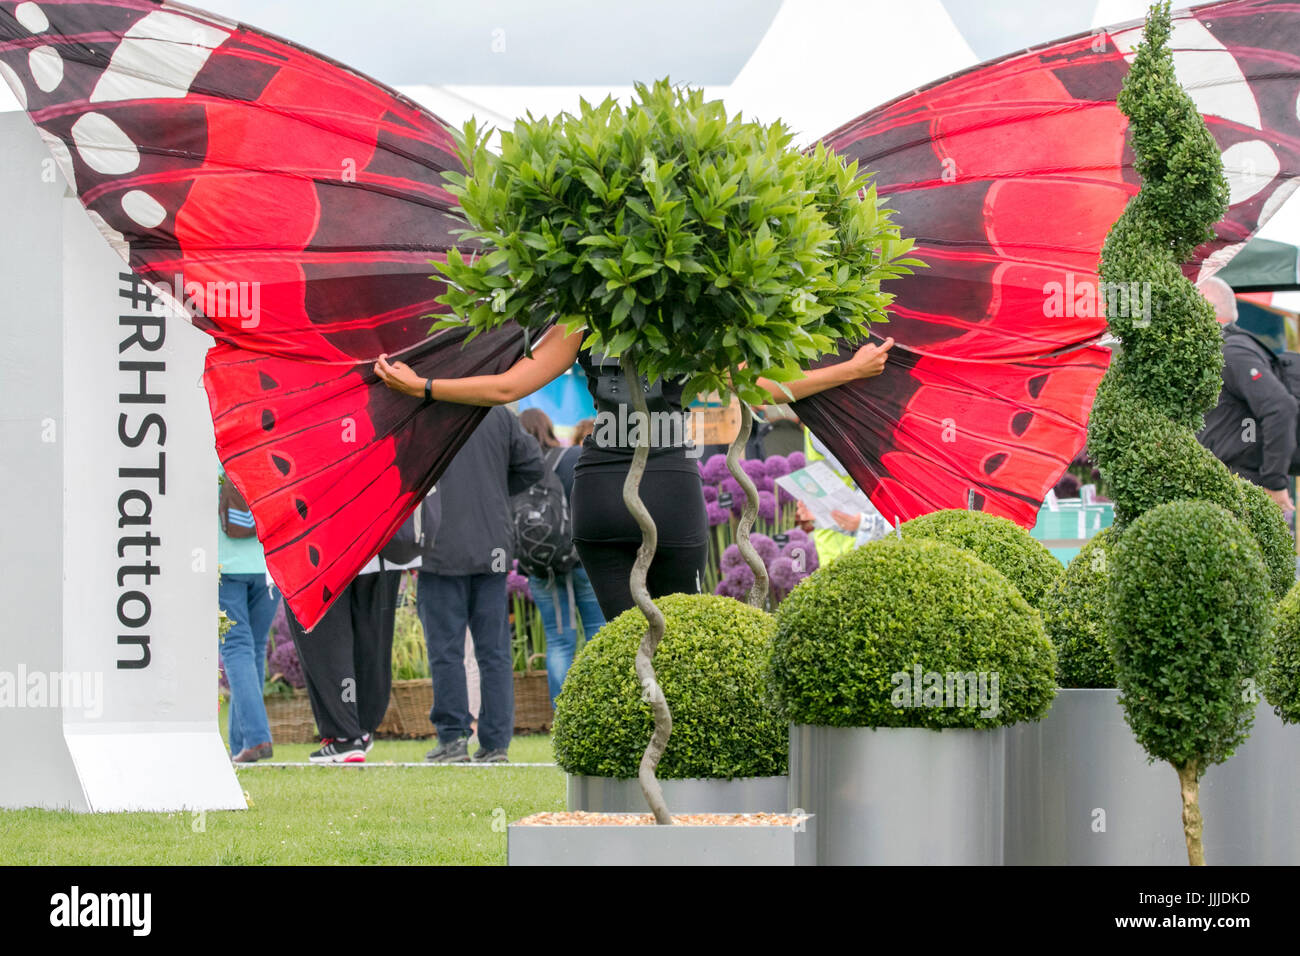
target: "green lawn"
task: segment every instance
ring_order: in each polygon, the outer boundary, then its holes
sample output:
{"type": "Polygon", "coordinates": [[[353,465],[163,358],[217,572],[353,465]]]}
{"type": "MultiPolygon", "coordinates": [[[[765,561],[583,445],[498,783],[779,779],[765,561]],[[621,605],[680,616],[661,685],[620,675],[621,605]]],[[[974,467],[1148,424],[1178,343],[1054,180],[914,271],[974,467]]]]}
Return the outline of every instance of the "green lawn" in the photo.
{"type": "MultiPolygon", "coordinates": [[[[246,811],[209,812],[199,819],[187,813],[87,814],[38,810],[0,811],[0,864],[130,865],[138,864],[504,864],[506,851],[505,823],[538,811],[564,809],[564,774],[555,767],[465,766],[399,767],[384,763],[420,762],[434,741],[378,740],[363,767],[247,767],[236,771],[251,803],[246,811]]],[[[514,763],[552,762],[549,735],[515,737],[508,754],[514,763]]],[[[276,744],[274,761],[303,761],[315,745],[276,744]]]]}

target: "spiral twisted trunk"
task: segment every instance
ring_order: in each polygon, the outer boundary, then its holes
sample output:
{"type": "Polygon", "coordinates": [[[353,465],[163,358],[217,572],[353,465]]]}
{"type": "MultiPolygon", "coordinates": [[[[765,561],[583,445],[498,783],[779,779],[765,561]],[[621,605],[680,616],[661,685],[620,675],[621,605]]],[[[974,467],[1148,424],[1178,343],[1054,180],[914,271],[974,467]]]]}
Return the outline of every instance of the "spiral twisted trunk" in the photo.
{"type": "Polygon", "coordinates": [[[728,449],[726,460],[727,468],[744,490],[746,499],[737,529],[736,542],[740,553],[754,574],[754,583],[748,595],[747,603],[758,608],[764,607],[769,589],[769,582],[766,568],[750,539],[750,533],[757,516],[759,502],[757,488],[752,480],[740,465],[740,455],[745,447],[752,429],[753,415],[747,403],[740,399],[741,421],[740,430],[728,449]]]}
{"type": "Polygon", "coordinates": [[[621,355],[621,365],[634,413],[642,424],[640,436],[623,489],[623,502],[641,530],[642,540],[630,577],[630,589],[634,602],[649,622],[635,658],[635,671],[642,690],[642,699],[651,705],[654,722],[652,737],[639,763],[638,779],[644,796],[658,824],[670,826],[673,822],[655,774],[671,734],[672,722],[670,711],[653,669],[652,659],[665,632],[665,617],[650,597],[646,583],[648,571],[657,547],[657,528],[638,491],[648,457],[650,436],[648,408],[635,359],[629,350],[621,355]]]}

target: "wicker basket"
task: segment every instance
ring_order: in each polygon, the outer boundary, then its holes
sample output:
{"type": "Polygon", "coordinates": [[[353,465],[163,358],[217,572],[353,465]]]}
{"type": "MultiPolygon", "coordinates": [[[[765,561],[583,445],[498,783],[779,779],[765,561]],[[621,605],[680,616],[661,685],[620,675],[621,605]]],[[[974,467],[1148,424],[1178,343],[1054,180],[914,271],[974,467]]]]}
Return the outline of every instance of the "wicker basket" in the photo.
{"type": "Polygon", "coordinates": [[[406,680],[395,680],[392,684],[390,715],[395,709],[397,721],[402,728],[400,732],[410,738],[425,738],[434,736],[434,730],[429,718],[433,702],[432,681],[428,678],[406,680]]]}
{"type": "Polygon", "coordinates": [[[294,689],[292,695],[268,697],[264,699],[267,717],[273,743],[309,743],[317,740],[314,718],[307,691],[303,689],[294,689]]]}
{"type": "Polygon", "coordinates": [[[406,735],[403,722],[397,706],[395,695],[390,691],[389,703],[383,719],[380,724],[375,730],[376,735],[391,737],[402,737],[406,735]]]}
{"type": "Polygon", "coordinates": [[[552,711],[547,674],[545,670],[534,670],[532,666],[535,659],[543,656],[539,654],[529,658],[527,671],[514,673],[514,733],[538,733],[550,731],[552,724],[552,711]]]}

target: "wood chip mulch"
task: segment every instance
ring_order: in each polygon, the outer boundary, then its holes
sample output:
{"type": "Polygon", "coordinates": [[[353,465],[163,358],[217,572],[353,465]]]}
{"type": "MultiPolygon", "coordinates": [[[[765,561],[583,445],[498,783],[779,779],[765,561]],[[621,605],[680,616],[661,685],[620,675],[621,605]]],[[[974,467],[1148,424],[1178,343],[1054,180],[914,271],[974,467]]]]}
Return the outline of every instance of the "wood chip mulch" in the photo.
{"type": "MultiPolygon", "coordinates": [[[[535,813],[516,822],[518,826],[570,826],[577,825],[600,826],[655,826],[654,817],[650,814],[585,812],[581,811],[535,813]]],[[[675,824],[687,826],[778,826],[791,827],[801,822],[804,817],[788,814],[760,813],[739,814],[733,813],[699,813],[693,814],[672,815],[675,824]]]]}

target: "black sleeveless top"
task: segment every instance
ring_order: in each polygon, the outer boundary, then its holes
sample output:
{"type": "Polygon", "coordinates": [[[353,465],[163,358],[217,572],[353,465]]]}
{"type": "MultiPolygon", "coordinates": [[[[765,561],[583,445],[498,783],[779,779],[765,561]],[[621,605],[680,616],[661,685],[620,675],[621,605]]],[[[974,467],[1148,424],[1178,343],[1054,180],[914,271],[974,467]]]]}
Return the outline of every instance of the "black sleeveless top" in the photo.
{"type": "Polygon", "coordinates": [[[588,388],[596,408],[595,426],[592,433],[584,440],[582,454],[575,468],[575,474],[591,471],[628,471],[635,449],[637,425],[649,433],[650,448],[646,471],[698,471],[699,448],[690,448],[689,415],[682,405],[683,381],[657,381],[651,384],[642,376],[642,385],[646,398],[650,420],[640,423],[629,399],[625,377],[617,359],[609,359],[584,348],[579,352],[578,362],[586,376],[588,388]]]}

